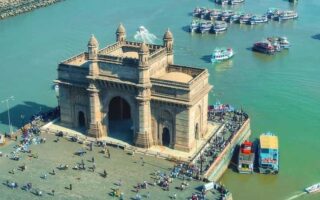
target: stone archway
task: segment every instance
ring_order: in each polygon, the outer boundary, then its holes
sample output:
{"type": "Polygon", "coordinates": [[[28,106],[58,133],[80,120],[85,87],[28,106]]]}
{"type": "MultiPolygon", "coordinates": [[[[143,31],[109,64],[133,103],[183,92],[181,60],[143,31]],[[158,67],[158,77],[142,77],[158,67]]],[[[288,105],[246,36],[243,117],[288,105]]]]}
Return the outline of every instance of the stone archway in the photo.
{"type": "Polygon", "coordinates": [[[78,127],[80,128],[84,128],[86,126],[86,122],[85,115],[83,111],[79,111],[78,114],[78,127]]]}
{"type": "Polygon", "coordinates": [[[128,143],[133,144],[134,134],[133,135],[132,124],[133,124],[131,108],[130,104],[123,98],[119,96],[115,96],[117,97],[113,97],[109,103],[108,108],[108,125],[109,131],[108,136],[112,137],[116,139],[124,141],[128,143]]]}
{"type": "Polygon", "coordinates": [[[168,128],[166,127],[164,127],[162,131],[162,145],[168,147],[170,147],[171,143],[170,132],[168,128]]]}

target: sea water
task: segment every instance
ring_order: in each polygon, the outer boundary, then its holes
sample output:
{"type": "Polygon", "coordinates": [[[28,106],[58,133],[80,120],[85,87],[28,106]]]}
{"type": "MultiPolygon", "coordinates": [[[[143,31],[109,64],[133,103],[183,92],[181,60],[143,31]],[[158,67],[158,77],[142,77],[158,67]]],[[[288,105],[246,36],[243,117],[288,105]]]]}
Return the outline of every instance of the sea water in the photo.
{"type": "MultiPolygon", "coordinates": [[[[119,23],[123,23],[127,31],[127,39],[133,40],[138,26],[143,25],[160,39],[169,27],[174,36],[175,63],[184,65],[197,66],[208,69],[210,76],[209,81],[215,87],[209,95],[210,104],[218,100],[243,108],[251,115],[252,138],[258,137],[260,133],[270,131],[278,135],[280,142],[280,172],[277,176],[267,175],[241,175],[229,169],[221,180],[232,192],[235,200],[252,200],[287,199],[298,194],[307,186],[320,181],[320,161],[319,157],[320,147],[320,78],[319,54],[320,42],[317,36],[320,32],[319,25],[320,0],[300,1],[295,5],[283,0],[248,0],[243,4],[233,8],[245,12],[264,14],[269,7],[278,7],[282,9],[296,9],[299,14],[299,19],[282,23],[272,22],[263,25],[251,26],[232,24],[226,33],[215,36],[211,34],[200,35],[187,33],[191,18],[191,12],[197,6],[203,6],[221,8],[211,1],[189,0],[165,0],[157,1],[139,0],[133,1],[119,0],[115,1],[107,0],[77,1],[68,0],[61,3],[15,17],[0,21],[0,101],[14,95],[15,100],[9,102],[11,119],[14,128],[19,127],[34,113],[57,106],[55,93],[52,89],[52,82],[57,76],[57,66],[60,61],[86,50],[86,44],[91,34],[95,34],[102,47],[115,41],[115,31],[119,23]],[[287,36],[292,45],[292,49],[270,56],[254,53],[249,49],[254,42],[273,35],[287,36]],[[215,47],[232,47],[236,53],[232,60],[213,66],[210,62],[210,56],[215,47]]],[[[8,131],[7,106],[0,102],[0,131],[8,131]]],[[[302,195],[300,199],[319,199],[320,195],[302,195]]]]}

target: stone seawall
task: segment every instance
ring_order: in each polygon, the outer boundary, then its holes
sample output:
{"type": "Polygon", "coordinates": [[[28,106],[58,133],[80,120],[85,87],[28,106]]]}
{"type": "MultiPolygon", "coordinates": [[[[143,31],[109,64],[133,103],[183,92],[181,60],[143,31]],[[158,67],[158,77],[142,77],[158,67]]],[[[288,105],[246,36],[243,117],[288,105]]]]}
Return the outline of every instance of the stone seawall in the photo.
{"type": "Polygon", "coordinates": [[[215,181],[215,182],[219,180],[227,168],[228,168],[229,164],[234,152],[233,152],[236,146],[242,143],[247,139],[248,139],[251,134],[250,122],[249,118],[242,126],[235,135],[231,141],[225,148],[221,154],[217,157],[215,161],[209,168],[206,172],[203,177],[211,181],[215,181]]]}
{"type": "Polygon", "coordinates": [[[35,9],[48,6],[52,4],[60,2],[65,0],[4,0],[0,1],[0,20],[3,19],[21,14],[27,12],[31,11],[35,9]]]}

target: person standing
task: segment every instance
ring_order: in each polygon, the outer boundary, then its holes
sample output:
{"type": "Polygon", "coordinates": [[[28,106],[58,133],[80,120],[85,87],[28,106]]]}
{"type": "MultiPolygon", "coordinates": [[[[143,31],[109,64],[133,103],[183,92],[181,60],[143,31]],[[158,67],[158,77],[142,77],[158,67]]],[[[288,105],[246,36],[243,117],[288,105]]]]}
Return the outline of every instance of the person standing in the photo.
{"type": "Polygon", "coordinates": [[[69,189],[72,190],[72,184],[70,184],[69,189]]]}
{"type": "Polygon", "coordinates": [[[50,191],[52,192],[52,196],[54,196],[55,192],[55,190],[50,191]]]}

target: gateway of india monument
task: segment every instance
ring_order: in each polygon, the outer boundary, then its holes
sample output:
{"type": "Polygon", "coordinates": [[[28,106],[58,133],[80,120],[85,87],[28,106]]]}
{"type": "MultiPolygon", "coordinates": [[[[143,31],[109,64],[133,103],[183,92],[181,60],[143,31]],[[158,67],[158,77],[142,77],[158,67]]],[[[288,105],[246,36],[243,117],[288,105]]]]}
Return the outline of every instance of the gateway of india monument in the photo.
{"type": "Polygon", "coordinates": [[[98,40],[93,36],[89,39],[87,51],[62,62],[58,65],[58,78],[55,82],[59,85],[59,102],[61,113],[61,122],[63,126],[85,130],[86,135],[97,138],[110,137],[112,123],[116,123],[120,121],[130,122],[129,129],[132,144],[138,147],[148,148],[154,145],[166,146],[173,149],[189,152],[196,148],[196,140],[203,138],[208,133],[208,119],[207,115],[208,103],[208,94],[212,87],[208,82],[208,70],[174,64],[174,39],[172,33],[168,30],[164,33],[162,45],[149,44],[127,41],[125,28],[121,23],[116,31],[116,42],[100,50],[98,40]]]}

